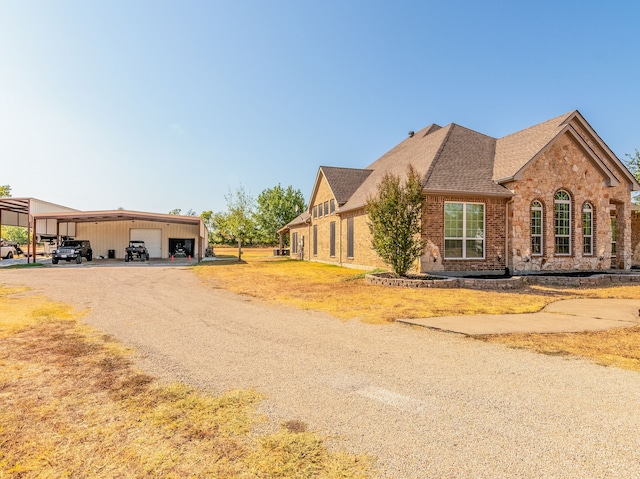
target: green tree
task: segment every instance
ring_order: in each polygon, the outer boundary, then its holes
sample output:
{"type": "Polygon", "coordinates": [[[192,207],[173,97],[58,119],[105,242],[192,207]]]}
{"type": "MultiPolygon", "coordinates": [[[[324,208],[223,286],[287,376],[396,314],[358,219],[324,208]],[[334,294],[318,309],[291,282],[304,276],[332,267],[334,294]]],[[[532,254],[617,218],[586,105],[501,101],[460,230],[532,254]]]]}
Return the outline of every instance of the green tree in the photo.
{"type": "Polygon", "coordinates": [[[180,208],[176,208],[172,210],[167,214],[174,215],[181,215],[181,210],[180,208]]]}
{"type": "Polygon", "coordinates": [[[224,237],[232,239],[238,244],[239,250],[243,244],[251,244],[255,240],[256,234],[256,226],[254,218],[255,204],[254,198],[248,194],[241,185],[235,192],[229,191],[225,198],[227,202],[227,210],[221,218],[220,226],[223,228],[221,233],[224,237]]]}
{"type": "Polygon", "coordinates": [[[307,208],[301,190],[294,190],[291,185],[284,189],[279,183],[276,187],[264,189],[257,198],[257,206],[255,214],[255,220],[258,233],[258,241],[264,244],[271,245],[277,244],[279,240],[277,231],[292,220],[307,208]]]}
{"type": "MultiPolygon", "coordinates": [[[[626,154],[627,159],[625,163],[630,172],[634,175],[637,180],[640,181],[640,151],[636,147],[634,155],[626,154]]],[[[640,195],[636,194],[634,197],[634,201],[640,205],[640,195]]]]}
{"type": "Polygon", "coordinates": [[[406,181],[402,183],[400,177],[389,173],[385,174],[380,183],[376,195],[368,199],[366,209],[369,219],[369,228],[372,235],[372,246],[383,261],[391,267],[396,275],[405,275],[417,259],[422,255],[424,243],[420,237],[423,199],[422,198],[422,187],[420,176],[411,164],[407,172],[406,181]]]}
{"type": "Polygon", "coordinates": [[[212,214],[210,220],[211,224],[210,233],[211,242],[215,244],[223,244],[230,245],[234,243],[234,238],[231,236],[227,227],[227,214],[222,212],[217,212],[212,214]]]}
{"type": "Polygon", "coordinates": [[[11,197],[11,189],[10,185],[0,185],[0,197],[11,197]]]}

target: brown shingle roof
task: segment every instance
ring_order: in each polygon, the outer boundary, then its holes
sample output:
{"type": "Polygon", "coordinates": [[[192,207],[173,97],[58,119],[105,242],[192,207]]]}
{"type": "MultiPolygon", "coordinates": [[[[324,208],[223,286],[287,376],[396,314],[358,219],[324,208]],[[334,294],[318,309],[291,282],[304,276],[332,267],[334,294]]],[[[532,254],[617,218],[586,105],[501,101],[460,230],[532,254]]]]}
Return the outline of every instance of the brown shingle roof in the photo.
{"type": "Polygon", "coordinates": [[[278,233],[287,231],[292,227],[305,224],[310,220],[311,216],[310,212],[305,212],[295,218],[279,230],[278,229],[278,233]]]}
{"type": "Polygon", "coordinates": [[[496,140],[455,124],[445,126],[431,125],[407,138],[398,145],[366,168],[373,171],[360,188],[355,191],[351,198],[340,210],[345,211],[363,207],[370,196],[374,195],[381,179],[387,173],[402,177],[406,175],[409,164],[413,165],[422,176],[425,190],[470,193],[495,196],[511,196],[510,191],[492,181],[493,157],[496,140]]]}
{"type": "Polygon", "coordinates": [[[431,165],[448,133],[449,127],[443,128],[437,125],[432,124],[410,136],[366,168],[372,172],[341,209],[343,211],[359,208],[365,205],[368,197],[375,193],[377,186],[386,172],[403,178],[406,174],[408,165],[411,163],[424,178],[429,170],[431,165]]]}
{"type": "Polygon", "coordinates": [[[509,135],[497,140],[493,172],[493,178],[497,180],[512,178],[532,159],[544,148],[562,131],[566,124],[566,121],[576,112],[573,111],[509,135]]]}
{"type": "Polygon", "coordinates": [[[333,193],[339,207],[347,202],[356,190],[366,179],[370,175],[372,171],[368,169],[359,169],[321,166],[320,170],[323,174],[333,193]]]}
{"type": "MultiPolygon", "coordinates": [[[[362,172],[357,177],[361,184],[351,191],[346,185],[342,185],[343,198],[349,198],[339,211],[354,210],[365,206],[368,198],[376,193],[377,186],[386,173],[404,178],[410,163],[423,176],[424,192],[471,194],[486,196],[512,196],[511,192],[500,184],[515,177],[552,142],[563,132],[568,132],[582,142],[572,123],[583,125],[596,142],[601,142],[597,135],[581,116],[576,110],[499,139],[493,138],[452,123],[444,127],[433,124],[410,136],[363,170],[351,170],[362,172]]],[[[604,149],[621,171],[637,190],[638,183],[605,145],[604,149]]],[[[615,180],[608,168],[593,154],[593,161],[603,174],[615,180]]],[[[329,173],[329,168],[321,167],[329,173]]]]}
{"type": "Polygon", "coordinates": [[[452,124],[446,140],[432,166],[431,171],[424,185],[425,191],[473,193],[496,196],[510,196],[510,192],[505,188],[495,183],[492,179],[496,140],[490,137],[458,125],[452,124]]]}

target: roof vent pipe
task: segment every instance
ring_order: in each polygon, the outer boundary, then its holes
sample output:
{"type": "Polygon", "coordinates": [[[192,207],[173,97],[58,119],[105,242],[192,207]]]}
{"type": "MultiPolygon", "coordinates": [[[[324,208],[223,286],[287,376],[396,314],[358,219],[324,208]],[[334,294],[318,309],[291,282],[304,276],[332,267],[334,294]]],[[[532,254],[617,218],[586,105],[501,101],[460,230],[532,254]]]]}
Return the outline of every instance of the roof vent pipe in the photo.
{"type": "Polygon", "coordinates": [[[414,136],[415,132],[414,131],[410,131],[409,130],[408,135],[410,138],[414,136]]]}

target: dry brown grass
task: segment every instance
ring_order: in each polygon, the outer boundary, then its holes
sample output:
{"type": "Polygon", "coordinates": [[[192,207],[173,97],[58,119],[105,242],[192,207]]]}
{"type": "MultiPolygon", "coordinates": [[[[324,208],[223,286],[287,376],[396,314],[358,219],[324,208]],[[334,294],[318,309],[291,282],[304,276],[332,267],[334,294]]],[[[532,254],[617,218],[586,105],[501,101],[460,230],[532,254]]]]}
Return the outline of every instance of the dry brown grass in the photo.
{"type": "MultiPolygon", "coordinates": [[[[458,289],[410,289],[381,287],[367,284],[363,278],[365,272],[329,265],[272,257],[272,250],[260,249],[245,249],[242,263],[233,261],[204,264],[195,268],[197,274],[214,286],[226,289],[272,303],[325,312],[344,319],[357,319],[372,323],[392,321],[403,318],[456,315],[522,313],[537,312],[549,303],[562,299],[587,298],[608,298],[631,299],[640,298],[640,285],[624,285],[596,288],[551,287],[535,286],[515,292],[499,292],[458,289]]],[[[601,363],[640,371],[640,329],[633,328],[600,332],[585,333],[491,336],[483,339],[551,354],[570,354],[591,358],[601,363]]],[[[215,252],[233,258],[237,251],[220,249],[215,252]]]]}
{"type": "Polygon", "coordinates": [[[592,359],[602,365],[619,367],[640,372],[640,327],[633,327],[594,332],[547,334],[513,334],[485,336],[481,339],[489,342],[505,344],[511,347],[529,349],[543,354],[556,355],[574,355],[592,359]]]}
{"type": "Polygon", "coordinates": [[[134,369],[126,351],[113,340],[79,324],[73,311],[66,306],[35,297],[22,297],[17,305],[9,291],[0,285],[0,449],[0,477],[40,478],[45,477],[177,477],[270,478],[274,477],[336,478],[370,478],[370,460],[362,456],[350,456],[328,450],[323,441],[311,433],[283,430],[267,436],[254,437],[252,427],[259,419],[254,408],[262,397],[254,391],[231,391],[219,397],[212,397],[182,385],[161,385],[153,378],[134,369]],[[306,471],[304,475],[288,475],[295,470],[306,471]]]}
{"type": "MultiPolygon", "coordinates": [[[[386,322],[404,318],[457,315],[520,313],[536,312],[548,304],[559,299],[583,297],[610,297],[628,298],[640,297],[640,286],[631,286],[591,289],[531,287],[514,292],[485,291],[462,289],[410,289],[385,287],[367,284],[363,277],[365,272],[331,265],[272,257],[272,250],[246,248],[243,253],[243,263],[236,260],[204,263],[194,268],[197,274],[212,285],[272,303],[325,312],[343,319],[356,319],[372,323],[386,322]]],[[[233,255],[237,250],[217,249],[215,254],[233,255]]]]}

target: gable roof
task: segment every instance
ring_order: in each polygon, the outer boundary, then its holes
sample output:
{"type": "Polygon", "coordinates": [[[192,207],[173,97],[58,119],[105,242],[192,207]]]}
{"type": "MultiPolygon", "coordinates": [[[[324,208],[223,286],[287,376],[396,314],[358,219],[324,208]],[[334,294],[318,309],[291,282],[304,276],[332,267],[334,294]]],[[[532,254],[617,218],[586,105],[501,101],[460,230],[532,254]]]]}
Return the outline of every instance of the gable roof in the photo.
{"type": "Polygon", "coordinates": [[[283,233],[287,231],[292,227],[307,224],[311,218],[310,212],[304,212],[295,218],[276,232],[283,233]]]}
{"type": "Polygon", "coordinates": [[[531,160],[557,137],[562,131],[566,122],[573,112],[571,112],[506,136],[497,140],[493,172],[493,177],[499,181],[505,179],[512,178],[531,160]]]}
{"type": "Polygon", "coordinates": [[[363,207],[370,196],[375,194],[378,184],[385,174],[389,173],[404,178],[410,163],[421,174],[425,192],[446,192],[462,194],[473,193],[488,196],[499,196],[508,197],[513,196],[508,189],[492,181],[493,158],[495,149],[495,139],[452,123],[444,127],[433,124],[410,136],[366,168],[373,171],[339,211],[345,211],[363,207]]]}
{"type": "Polygon", "coordinates": [[[320,170],[324,176],[331,190],[338,205],[340,206],[347,202],[360,185],[365,181],[372,171],[368,169],[364,169],[345,168],[321,166],[320,170]]]}
{"type": "MultiPolygon", "coordinates": [[[[640,189],[640,184],[600,138],[578,111],[567,113],[499,139],[488,136],[453,123],[444,127],[432,124],[405,139],[363,170],[325,167],[321,167],[318,175],[323,172],[335,195],[340,190],[339,213],[364,207],[368,198],[376,193],[378,184],[386,173],[404,178],[410,163],[421,174],[425,193],[510,197],[514,194],[502,184],[520,178],[524,170],[562,135],[569,134],[600,172],[608,185],[613,186],[625,181],[633,191],[640,189]],[[590,145],[595,145],[608,161],[611,168],[598,155],[590,145]],[[350,188],[346,184],[350,174],[354,178],[350,188]]],[[[318,184],[319,175],[314,190],[314,195],[318,184]]]]}

